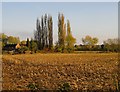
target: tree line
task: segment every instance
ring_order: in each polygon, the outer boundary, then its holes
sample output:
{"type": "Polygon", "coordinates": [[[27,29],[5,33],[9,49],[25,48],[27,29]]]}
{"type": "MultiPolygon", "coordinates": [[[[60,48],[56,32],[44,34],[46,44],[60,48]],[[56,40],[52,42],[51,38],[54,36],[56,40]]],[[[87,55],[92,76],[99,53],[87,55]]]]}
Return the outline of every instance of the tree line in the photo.
{"type": "Polygon", "coordinates": [[[16,44],[21,42],[20,41],[19,37],[9,36],[5,35],[7,34],[1,33],[0,35],[1,43],[2,41],[1,45],[2,44],[1,46],[3,47],[7,44],[14,44],[12,43],[16,44]]]}
{"type": "Polygon", "coordinates": [[[103,42],[103,44],[99,45],[97,45],[98,41],[99,41],[97,37],[92,37],[88,35],[84,38],[80,39],[82,40],[82,44],[78,45],[75,45],[76,41],[77,40],[73,37],[71,27],[70,22],[67,18],[67,21],[65,21],[65,18],[63,14],[62,13],[58,13],[58,41],[53,46],[53,19],[51,15],[46,14],[41,16],[42,17],[37,18],[36,23],[36,30],[34,32],[34,39],[30,38],[32,39],[27,38],[27,41],[20,41],[19,37],[9,36],[8,36],[3,33],[4,34],[0,34],[0,42],[2,42],[3,49],[6,44],[15,44],[19,43],[22,44],[26,44],[26,46],[24,45],[18,50],[21,52],[26,51],[28,50],[34,52],[40,51],[61,52],[65,52],[82,51],[114,51],[118,52],[119,50],[119,40],[117,39],[109,39],[103,42]]]}

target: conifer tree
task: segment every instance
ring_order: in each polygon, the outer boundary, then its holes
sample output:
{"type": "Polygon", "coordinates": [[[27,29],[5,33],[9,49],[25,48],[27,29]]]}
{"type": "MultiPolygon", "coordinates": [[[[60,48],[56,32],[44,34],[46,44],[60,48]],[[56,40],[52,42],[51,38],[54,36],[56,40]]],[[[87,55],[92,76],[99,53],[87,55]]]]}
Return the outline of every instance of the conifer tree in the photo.
{"type": "Polygon", "coordinates": [[[30,42],[28,37],[27,40],[26,45],[30,50],[30,42]]]}

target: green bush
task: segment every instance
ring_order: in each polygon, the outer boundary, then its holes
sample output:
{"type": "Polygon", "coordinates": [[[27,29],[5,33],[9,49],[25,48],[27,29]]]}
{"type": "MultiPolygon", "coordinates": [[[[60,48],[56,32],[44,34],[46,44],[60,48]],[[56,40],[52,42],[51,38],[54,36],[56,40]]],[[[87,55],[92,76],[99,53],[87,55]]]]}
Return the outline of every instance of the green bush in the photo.
{"type": "Polygon", "coordinates": [[[54,51],[57,52],[62,52],[62,48],[56,47],[55,47],[54,51]]]}
{"type": "Polygon", "coordinates": [[[73,49],[71,48],[67,48],[67,52],[69,53],[73,52],[73,49]]]}
{"type": "Polygon", "coordinates": [[[26,46],[19,48],[18,51],[20,53],[26,53],[24,52],[29,50],[30,49],[26,46]]]}
{"type": "Polygon", "coordinates": [[[35,84],[35,83],[31,83],[27,85],[27,88],[31,90],[39,90],[38,85],[35,84]]]}
{"type": "Polygon", "coordinates": [[[64,83],[64,84],[59,87],[61,88],[58,88],[58,91],[61,92],[70,92],[70,90],[71,88],[69,83],[64,83]]]}

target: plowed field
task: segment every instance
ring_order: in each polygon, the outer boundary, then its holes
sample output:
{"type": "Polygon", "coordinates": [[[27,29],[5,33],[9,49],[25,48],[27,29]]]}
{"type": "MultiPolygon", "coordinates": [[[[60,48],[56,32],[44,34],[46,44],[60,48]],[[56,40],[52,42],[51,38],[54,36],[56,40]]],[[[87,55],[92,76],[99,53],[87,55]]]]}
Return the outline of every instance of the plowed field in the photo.
{"type": "Polygon", "coordinates": [[[112,90],[116,90],[117,80],[117,76],[118,54],[116,53],[82,53],[78,54],[31,54],[11,55],[3,55],[3,61],[2,65],[3,75],[3,90],[27,90],[31,89],[27,85],[32,84],[37,85],[37,89],[46,90],[57,90],[60,86],[61,84],[68,83],[70,84],[70,89],[73,90],[91,90],[91,91],[95,90],[108,91],[112,90]]]}

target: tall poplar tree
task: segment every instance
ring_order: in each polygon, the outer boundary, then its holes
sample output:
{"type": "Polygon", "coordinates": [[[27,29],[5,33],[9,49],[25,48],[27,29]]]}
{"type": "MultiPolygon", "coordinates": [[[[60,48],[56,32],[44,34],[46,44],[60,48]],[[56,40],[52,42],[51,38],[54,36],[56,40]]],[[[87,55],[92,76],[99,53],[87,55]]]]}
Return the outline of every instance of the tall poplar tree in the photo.
{"type": "Polygon", "coordinates": [[[36,25],[36,29],[34,33],[34,38],[37,43],[37,46],[39,50],[44,50],[42,49],[47,48],[51,49],[53,45],[53,25],[52,16],[48,16],[46,13],[45,16],[41,16],[41,22],[37,17],[36,25]]]}
{"type": "Polygon", "coordinates": [[[44,33],[45,45],[46,49],[48,46],[48,32],[47,28],[48,30],[47,23],[47,14],[45,14],[44,19],[44,33]]]}
{"type": "Polygon", "coordinates": [[[41,50],[42,48],[42,46],[41,39],[42,41],[41,36],[41,29],[40,20],[38,18],[36,23],[36,27],[35,38],[36,36],[35,40],[37,41],[38,49],[41,50]]]}
{"type": "Polygon", "coordinates": [[[67,30],[66,43],[67,46],[66,46],[69,53],[72,49],[73,50],[74,45],[76,41],[76,40],[72,35],[70,24],[69,20],[67,20],[67,30]]]}
{"type": "Polygon", "coordinates": [[[62,51],[63,51],[65,47],[65,32],[66,34],[65,30],[66,32],[65,28],[66,30],[64,20],[64,15],[59,13],[58,16],[58,44],[60,49],[61,47],[62,51]]]}
{"type": "Polygon", "coordinates": [[[53,25],[52,16],[49,15],[48,20],[48,32],[49,36],[48,34],[49,42],[49,49],[52,49],[53,45],[53,25]]]}
{"type": "Polygon", "coordinates": [[[45,44],[45,38],[44,25],[44,20],[42,15],[41,20],[41,31],[42,29],[41,33],[42,43],[42,50],[44,48],[45,44]]]}

